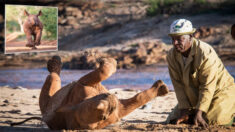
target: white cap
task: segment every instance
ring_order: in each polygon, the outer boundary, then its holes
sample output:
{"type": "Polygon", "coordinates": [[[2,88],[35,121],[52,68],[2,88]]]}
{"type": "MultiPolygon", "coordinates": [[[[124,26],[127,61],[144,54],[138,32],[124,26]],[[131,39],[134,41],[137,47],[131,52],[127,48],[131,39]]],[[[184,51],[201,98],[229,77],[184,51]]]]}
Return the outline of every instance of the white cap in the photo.
{"type": "Polygon", "coordinates": [[[193,34],[196,30],[197,29],[193,28],[192,24],[189,20],[183,19],[178,19],[176,20],[172,23],[170,27],[170,31],[169,35],[171,36],[178,35],[193,34]]]}

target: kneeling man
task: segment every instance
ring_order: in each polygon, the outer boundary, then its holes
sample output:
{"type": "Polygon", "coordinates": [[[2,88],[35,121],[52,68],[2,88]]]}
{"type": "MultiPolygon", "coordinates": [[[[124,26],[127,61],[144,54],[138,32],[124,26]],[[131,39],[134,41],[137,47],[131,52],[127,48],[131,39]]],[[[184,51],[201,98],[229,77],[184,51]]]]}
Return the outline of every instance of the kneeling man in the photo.
{"type": "Polygon", "coordinates": [[[235,110],[235,85],[233,77],[229,73],[224,66],[222,62],[218,56],[213,48],[208,44],[199,40],[195,39],[192,34],[195,32],[191,22],[185,19],[178,19],[171,24],[169,36],[172,38],[172,42],[174,46],[169,52],[167,57],[168,67],[170,75],[175,91],[178,102],[178,104],[174,110],[167,119],[168,123],[174,123],[178,124],[183,123],[193,123],[196,125],[202,125],[203,127],[207,127],[209,123],[211,125],[227,125],[232,124],[234,116],[235,110]]]}

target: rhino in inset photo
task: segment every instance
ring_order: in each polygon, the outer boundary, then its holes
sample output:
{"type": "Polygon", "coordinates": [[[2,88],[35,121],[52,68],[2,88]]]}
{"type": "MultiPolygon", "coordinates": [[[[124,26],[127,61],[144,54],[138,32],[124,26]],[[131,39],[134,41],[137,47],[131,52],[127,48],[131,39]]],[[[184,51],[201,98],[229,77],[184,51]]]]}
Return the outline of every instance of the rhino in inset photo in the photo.
{"type": "Polygon", "coordinates": [[[27,42],[26,46],[29,47],[33,47],[31,48],[36,49],[36,45],[40,45],[41,37],[42,35],[43,25],[39,18],[37,17],[42,15],[41,9],[38,14],[34,15],[35,14],[29,14],[25,9],[24,11],[24,15],[28,16],[27,17],[27,18],[24,23],[23,26],[24,31],[26,35],[27,41],[27,42]],[[34,39],[33,41],[32,39],[32,35],[34,39]]]}

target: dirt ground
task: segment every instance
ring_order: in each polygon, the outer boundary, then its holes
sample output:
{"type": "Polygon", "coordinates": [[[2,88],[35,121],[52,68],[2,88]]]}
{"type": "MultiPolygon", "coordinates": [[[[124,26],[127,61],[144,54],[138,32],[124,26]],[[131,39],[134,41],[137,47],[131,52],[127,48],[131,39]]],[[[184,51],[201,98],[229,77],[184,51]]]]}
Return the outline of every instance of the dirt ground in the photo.
{"type": "MultiPolygon", "coordinates": [[[[167,96],[162,97],[158,97],[153,100],[144,108],[140,107],[116,123],[108,126],[102,129],[94,131],[164,131],[176,132],[179,131],[183,132],[196,131],[203,131],[201,132],[213,131],[211,132],[217,131],[221,132],[228,131],[235,131],[235,123],[233,126],[229,127],[216,126],[212,126],[208,129],[204,129],[200,127],[194,127],[196,126],[181,124],[183,125],[175,125],[165,124],[166,119],[170,113],[177,103],[176,97],[174,92],[170,92],[167,96]]],[[[26,118],[34,116],[41,117],[38,102],[40,90],[38,89],[27,89],[19,87],[14,89],[6,86],[7,87],[0,87],[1,91],[0,98],[0,132],[11,131],[50,131],[46,124],[42,122],[37,120],[33,120],[29,121],[24,124],[17,126],[13,127],[9,126],[9,123],[14,122],[21,121],[26,118]]],[[[125,90],[118,88],[110,90],[110,94],[111,93],[115,94],[118,98],[129,98],[133,96],[140,91],[132,90],[125,90]]],[[[68,132],[71,130],[62,130],[68,132]]],[[[89,131],[88,129],[84,131],[89,131]]]]}
{"type": "Polygon", "coordinates": [[[50,40],[52,41],[47,40],[43,40],[39,46],[36,46],[37,49],[32,49],[31,47],[27,47],[25,46],[27,42],[25,41],[11,41],[6,43],[5,48],[5,53],[8,54],[12,53],[27,52],[33,52],[50,51],[55,51],[59,48],[57,48],[58,43],[57,45],[57,40],[50,40]]]}

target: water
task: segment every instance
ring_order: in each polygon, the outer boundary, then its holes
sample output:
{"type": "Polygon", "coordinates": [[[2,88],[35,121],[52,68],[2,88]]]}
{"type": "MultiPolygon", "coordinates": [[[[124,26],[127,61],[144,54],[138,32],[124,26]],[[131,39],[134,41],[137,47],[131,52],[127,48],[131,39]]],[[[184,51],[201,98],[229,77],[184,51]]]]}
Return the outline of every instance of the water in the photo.
{"type": "MultiPolygon", "coordinates": [[[[153,83],[157,80],[161,79],[162,80],[168,85],[169,89],[173,90],[172,84],[169,75],[167,66],[157,66],[155,67],[142,69],[132,70],[119,70],[109,78],[101,83],[106,86],[106,88],[110,89],[115,88],[136,89],[145,89],[150,88],[153,83]]],[[[48,74],[48,73],[47,69],[43,68],[41,69],[30,69],[4,70],[0,70],[0,86],[4,86],[9,85],[7,86],[14,87],[21,86],[26,88],[33,89],[41,88],[48,74]]],[[[69,82],[77,80],[84,75],[90,72],[92,70],[65,70],[63,69],[61,73],[62,86],[63,86],[69,83],[69,82]]],[[[226,66],[226,68],[235,79],[235,66],[226,66]]]]}

